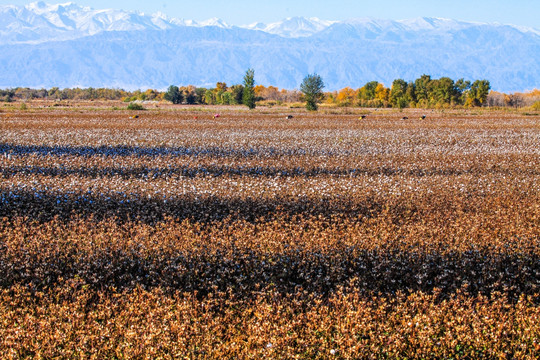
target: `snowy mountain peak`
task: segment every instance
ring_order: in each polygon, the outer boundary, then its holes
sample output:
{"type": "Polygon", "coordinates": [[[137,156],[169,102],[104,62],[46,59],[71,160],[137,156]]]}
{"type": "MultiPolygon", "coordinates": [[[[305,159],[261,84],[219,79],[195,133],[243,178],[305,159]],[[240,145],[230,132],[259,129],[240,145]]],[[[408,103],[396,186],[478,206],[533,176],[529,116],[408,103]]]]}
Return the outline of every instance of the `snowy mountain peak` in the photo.
{"type": "Polygon", "coordinates": [[[268,24],[256,23],[242,27],[253,30],[258,30],[284,37],[297,38],[310,36],[323,30],[335,22],[336,21],[331,21],[321,20],[315,17],[308,18],[300,17],[290,17],[278,22],[268,24]]]}
{"type": "Polygon", "coordinates": [[[42,1],[34,2],[24,6],[29,10],[37,14],[42,14],[54,12],[62,13],[65,12],[70,12],[74,13],[79,12],[87,12],[93,10],[89,7],[83,7],[76,4],[72,2],[63,3],[59,4],[48,4],[42,1]]]}
{"type": "Polygon", "coordinates": [[[161,19],[166,21],[170,21],[172,19],[165,14],[159,11],[151,15],[152,18],[161,19]]]}
{"type": "Polygon", "coordinates": [[[263,30],[265,29],[267,25],[261,22],[256,22],[251,24],[243,26],[242,27],[244,28],[254,30],[263,30]]]}
{"type": "Polygon", "coordinates": [[[413,19],[401,20],[397,21],[402,24],[411,30],[421,31],[422,30],[432,30],[436,29],[441,30],[446,30],[453,29],[455,30],[471,26],[480,24],[481,23],[462,22],[451,19],[441,18],[421,17],[413,19]]]}
{"type": "Polygon", "coordinates": [[[214,26],[222,28],[230,28],[232,27],[221,19],[215,17],[199,23],[199,26],[214,26]]]}

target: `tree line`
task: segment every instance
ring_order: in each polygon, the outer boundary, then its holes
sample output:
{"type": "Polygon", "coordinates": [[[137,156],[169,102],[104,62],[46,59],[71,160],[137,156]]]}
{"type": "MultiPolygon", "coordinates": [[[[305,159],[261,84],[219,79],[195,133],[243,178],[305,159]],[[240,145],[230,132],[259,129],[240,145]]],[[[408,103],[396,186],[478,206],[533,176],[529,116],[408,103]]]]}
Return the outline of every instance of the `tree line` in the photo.
{"type": "Polygon", "coordinates": [[[252,109],[257,105],[276,105],[305,102],[307,110],[316,110],[319,103],[338,106],[379,107],[404,108],[410,107],[429,108],[464,106],[468,107],[481,106],[514,107],[537,106],[540,99],[540,90],[524,93],[506,94],[492,91],[489,80],[468,81],[463,79],[455,81],[449,77],[433,78],[429,75],[424,75],[413,81],[408,82],[402,79],[395,79],[389,88],[376,81],[371,81],[356,90],[349,87],[337,91],[323,92],[324,84],[323,80],[317,73],[306,76],[300,86],[300,90],[279,89],[273,86],[255,85],[255,75],[253,69],[248,69],[241,84],[228,85],[224,82],[217,82],[215,87],[206,88],[191,85],[181,86],[172,85],[165,91],[159,91],[154,89],[129,91],[121,89],[99,88],[72,88],[60,89],[56,87],[49,89],[34,89],[22,87],[0,90],[0,101],[8,102],[17,100],[24,101],[35,99],[62,100],[121,100],[126,102],[143,101],[169,101],[175,104],[226,105],[245,105],[252,109]]]}
{"type": "Polygon", "coordinates": [[[429,75],[423,75],[414,81],[407,82],[402,79],[395,79],[389,89],[377,81],[370,81],[357,90],[346,88],[332,93],[327,96],[328,102],[344,106],[379,107],[390,107],[395,108],[418,107],[422,108],[462,106],[484,106],[491,88],[489,80],[477,80],[473,82],[462,79],[455,81],[447,77],[434,79],[429,75]]]}

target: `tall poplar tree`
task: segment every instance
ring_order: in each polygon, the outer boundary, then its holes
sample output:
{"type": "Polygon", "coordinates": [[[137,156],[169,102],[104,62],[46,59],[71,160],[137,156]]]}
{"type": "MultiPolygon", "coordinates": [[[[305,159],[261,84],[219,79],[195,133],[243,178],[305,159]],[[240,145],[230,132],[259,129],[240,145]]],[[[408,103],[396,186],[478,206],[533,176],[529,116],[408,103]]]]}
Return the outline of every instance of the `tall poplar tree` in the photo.
{"type": "Polygon", "coordinates": [[[256,106],[255,101],[254,80],[254,69],[248,69],[244,77],[244,80],[243,87],[244,85],[242,101],[244,105],[246,105],[250,109],[254,109],[256,106]]]}

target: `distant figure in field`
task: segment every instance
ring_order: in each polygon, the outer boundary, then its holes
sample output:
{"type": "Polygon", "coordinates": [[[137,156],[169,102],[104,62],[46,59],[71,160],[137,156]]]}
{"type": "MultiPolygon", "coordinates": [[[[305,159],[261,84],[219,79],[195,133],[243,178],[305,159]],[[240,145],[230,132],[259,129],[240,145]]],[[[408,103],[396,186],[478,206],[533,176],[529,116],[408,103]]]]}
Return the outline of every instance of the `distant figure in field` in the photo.
{"type": "Polygon", "coordinates": [[[405,116],[401,118],[403,119],[401,120],[406,120],[409,118],[405,116]]]}
{"type": "Polygon", "coordinates": [[[361,115],[359,119],[363,120],[364,119],[368,116],[366,115],[361,115]]]}
{"type": "Polygon", "coordinates": [[[213,117],[215,119],[220,117],[220,114],[214,114],[213,117]]]}
{"type": "Polygon", "coordinates": [[[421,118],[423,121],[426,117],[426,115],[422,115],[421,118]]]}
{"type": "Polygon", "coordinates": [[[293,119],[293,115],[287,115],[286,118],[288,120],[293,119]]]}

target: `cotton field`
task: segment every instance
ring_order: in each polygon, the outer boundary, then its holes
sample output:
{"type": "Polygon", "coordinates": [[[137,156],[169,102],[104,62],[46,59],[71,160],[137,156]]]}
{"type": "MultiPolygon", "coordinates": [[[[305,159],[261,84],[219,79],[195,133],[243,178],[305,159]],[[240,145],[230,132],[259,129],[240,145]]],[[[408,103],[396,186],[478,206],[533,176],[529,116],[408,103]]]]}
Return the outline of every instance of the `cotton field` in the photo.
{"type": "Polygon", "coordinates": [[[179,107],[138,112],[138,119],[125,110],[111,110],[103,105],[96,108],[31,108],[0,111],[0,352],[6,358],[316,358],[510,358],[537,359],[540,352],[540,117],[515,111],[432,110],[424,120],[416,112],[374,111],[365,119],[346,111],[307,113],[294,108],[226,109],[215,119],[211,108],[179,107]]]}

